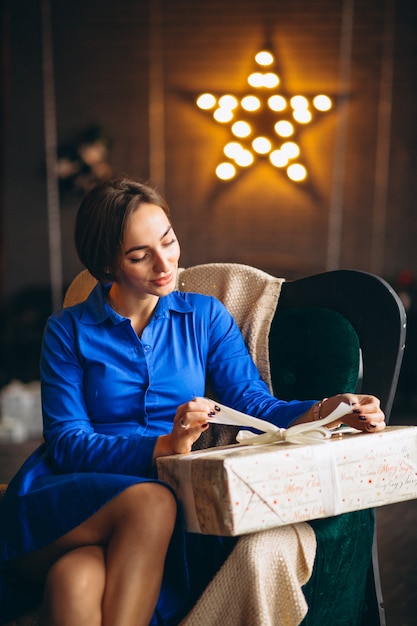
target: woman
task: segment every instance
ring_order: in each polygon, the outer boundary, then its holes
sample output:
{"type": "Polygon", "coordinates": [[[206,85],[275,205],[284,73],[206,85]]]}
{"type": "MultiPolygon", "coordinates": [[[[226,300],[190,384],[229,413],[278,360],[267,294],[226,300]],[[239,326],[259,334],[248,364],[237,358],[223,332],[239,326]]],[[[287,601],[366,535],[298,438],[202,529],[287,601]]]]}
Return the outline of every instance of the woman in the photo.
{"type": "Polygon", "coordinates": [[[207,377],[222,403],[282,426],[326,417],[342,400],[353,403],[352,413],[343,419],[348,425],[375,433],[386,427],[378,399],[371,396],[346,394],[321,401],[283,402],[273,397],[260,377],[231,316],[215,298],[174,291],[180,251],[165,201],[155,190],[125,178],[96,187],[84,198],[77,216],[75,239],[80,260],[100,282],[85,302],[57,313],[48,320],[42,345],[41,372],[45,443],[31,456],[10,484],[0,510],[0,557],[4,568],[12,568],[20,578],[44,582],[42,625],[51,626],[177,624],[208,580],[196,581],[194,570],[215,573],[234,543],[215,538],[196,537],[191,551],[174,496],[168,487],[156,479],[155,462],[159,456],[189,452],[214,415],[214,404],[203,397],[207,377]],[[198,568],[199,554],[205,563],[198,568]]]}

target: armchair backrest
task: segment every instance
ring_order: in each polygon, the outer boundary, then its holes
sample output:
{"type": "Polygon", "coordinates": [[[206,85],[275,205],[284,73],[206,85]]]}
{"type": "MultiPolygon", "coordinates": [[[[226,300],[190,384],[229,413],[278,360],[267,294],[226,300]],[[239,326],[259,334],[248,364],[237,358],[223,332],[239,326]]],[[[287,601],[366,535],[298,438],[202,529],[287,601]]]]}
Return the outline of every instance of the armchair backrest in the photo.
{"type": "MultiPolygon", "coordinates": [[[[363,391],[378,396],[388,421],[390,415],[398,381],[405,346],[406,330],[406,314],[400,298],[386,281],[376,275],[356,270],[336,270],[284,283],[275,316],[271,326],[270,341],[272,380],[277,396],[283,383],[275,361],[279,361],[279,340],[283,333],[284,315],[290,316],[286,324],[294,330],[296,325],[305,339],[307,335],[306,328],[301,327],[301,319],[316,326],[316,332],[304,346],[304,358],[308,360],[308,370],[312,379],[324,374],[325,386],[320,383],[316,387],[319,396],[326,396],[345,391],[353,391],[354,381],[345,359],[350,351],[352,369],[356,368],[354,345],[354,333],[361,351],[360,374],[360,386],[363,391]],[[343,368],[336,372],[338,361],[345,369],[346,381],[340,381],[343,368]],[[319,332],[316,321],[319,313],[324,321],[319,332]],[[341,320],[335,322],[337,315],[341,320]]],[[[300,340],[293,331],[294,349],[300,340]]],[[[305,388],[310,385],[306,377],[305,388]]],[[[283,399],[288,391],[284,389],[283,399]]],[[[299,388],[304,384],[300,380],[299,388]]]]}

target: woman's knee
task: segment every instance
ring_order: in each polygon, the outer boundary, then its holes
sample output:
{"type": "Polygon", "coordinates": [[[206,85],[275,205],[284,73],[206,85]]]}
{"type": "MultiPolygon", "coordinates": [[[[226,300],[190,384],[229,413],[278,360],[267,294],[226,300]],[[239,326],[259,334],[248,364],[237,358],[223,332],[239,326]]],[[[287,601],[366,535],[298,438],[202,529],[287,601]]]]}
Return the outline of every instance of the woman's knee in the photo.
{"type": "Polygon", "coordinates": [[[122,532],[125,537],[130,536],[141,542],[145,541],[148,546],[169,541],[173,533],[177,514],[177,504],[175,498],[170,490],[162,484],[154,482],[149,482],[136,485],[124,491],[117,501],[113,501],[117,511],[115,522],[114,533],[122,532]]]}
{"type": "Polygon", "coordinates": [[[46,579],[46,592],[52,598],[57,601],[64,597],[66,606],[77,606],[84,609],[94,609],[101,606],[106,580],[106,572],[104,548],[100,546],[84,546],[69,551],[56,560],[49,570],[46,579]]]}
{"type": "Polygon", "coordinates": [[[175,498],[170,490],[162,484],[154,482],[148,482],[135,485],[125,490],[121,496],[119,502],[115,503],[121,518],[126,520],[126,515],[139,518],[148,517],[154,520],[160,519],[174,523],[177,511],[177,504],[175,498]]]}

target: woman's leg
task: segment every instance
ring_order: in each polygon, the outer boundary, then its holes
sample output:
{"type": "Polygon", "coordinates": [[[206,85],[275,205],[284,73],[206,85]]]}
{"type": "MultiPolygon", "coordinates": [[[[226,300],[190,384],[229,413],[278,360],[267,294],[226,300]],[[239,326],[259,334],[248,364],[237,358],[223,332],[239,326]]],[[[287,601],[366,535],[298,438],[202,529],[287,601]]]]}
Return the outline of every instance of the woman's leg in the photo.
{"type": "Polygon", "coordinates": [[[58,559],[49,569],[46,579],[44,600],[42,610],[41,622],[42,626],[72,626],[76,624],[90,624],[90,626],[102,626],[102,605],[106,579],[105,550],[99,546],[87,546],[71,550],[58,559]]]}
{"type": "MultiPolygon", "coordinates": [[[[69,582],[72,575],[78,576],[74,566],[75,558],[60,562],[58,567],[58,560],[72,550],[87,546],[106,546],[105,567],[105,585],[102,596],[102,626],[147,626],[151,619],[159,594],[166,554],[173,531],[176,517],[176,502],[171,492],[160,483],[141,483],[128,488],[104,506],[90,518],[48,547],[18,560],[15,565],[21,574],[37,579],[50,572],[45,597],[45,606],[52,602],[47,594],[53,594],[59,585],[54,583],[54,577],[66,570],[69,582]],[[52,566],[55,562],[56,571],[52,566]]],[[[89,577],[98,563],[89,561],[90,554],[81,550],[84,566],[88,561],[89,577]]],[[[83,621],[49,622],[55,626],[67,625],[84,626],[83,621]]],[[[74,595],[78,597],[78,589],[74,586],[74,595]]],[[[100,581],[95,588],[100,590],[100,581]]],[[[84,623],[90,625],[88,620],[84,623]]]]}

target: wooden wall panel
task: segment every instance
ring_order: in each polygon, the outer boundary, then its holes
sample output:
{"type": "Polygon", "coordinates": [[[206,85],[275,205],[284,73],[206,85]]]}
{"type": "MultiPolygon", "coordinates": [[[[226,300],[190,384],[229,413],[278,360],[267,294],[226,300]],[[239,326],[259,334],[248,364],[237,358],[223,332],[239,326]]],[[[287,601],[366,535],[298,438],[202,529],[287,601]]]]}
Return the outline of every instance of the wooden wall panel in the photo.
{"type": "MultiPolygon", "coordinates": [[[[269,39],[277,55],[283,87],[291,93],[339,92],[339,53],[344,1],[266,0],[256,3],[251,0],[178,0],[143,0],[61,0],[52,4],[58,136],[61,143],[72,142],[89,124],[99,124],[112,139],[111,163],[115,174],[124,173],[147,180],[150,174],[149,115],[149,82],[151,25],[149,16],[160,10],[159,36],[162,43],[163,97],[164,176],[151,182],[163,188],[173,211],[175,225],[182,242],[184,265],[223,260],[250,263],[289,278],[325,270],[335,157],[334,153],[339,112],[337,108],[302,133],[302,147],[318,197],[311,196],[263,161],[233,183],[220,183],[213,174],[229,134],[193,105],[196,94],[211,89],[224,93],[243,90],[255,54],[269,39]]],[[[10,87],[6,103],[8,134],[4,153],[7,176],[5,199],[5,289],[8,294],[30,285],[48,284],[48,262],[44,174],[40,0],[14,0],[9,6],[11,13],[9,75],[10,87]]],[[[366,0],[354,3],[346,149],[340,266],[370,270],[379,98],[381,83],[381,60],[386,43],[385,2],[366,0]]],[[[405,0],[396,0],[392,30],[394,37],[394,75],[386,229],[382,273],[388,277],[405,267],[417,273],[415,187],[416,140],[415,107],[417,88],[415,73],[416,51],[416,8],[405,0]]],[[[79,196],[71,194],[62,200],[64,277],[67,282],[79,268],[72,242],[72,227],[79,196]]]]}

